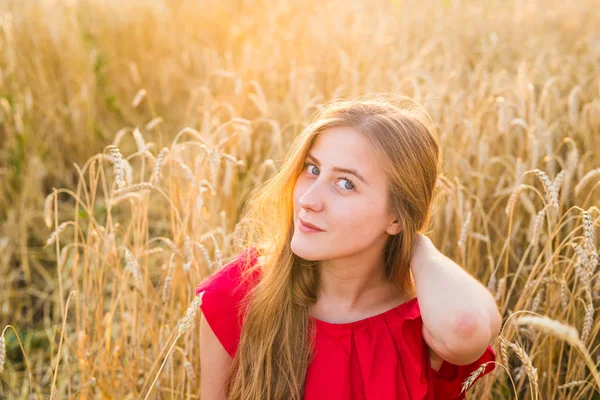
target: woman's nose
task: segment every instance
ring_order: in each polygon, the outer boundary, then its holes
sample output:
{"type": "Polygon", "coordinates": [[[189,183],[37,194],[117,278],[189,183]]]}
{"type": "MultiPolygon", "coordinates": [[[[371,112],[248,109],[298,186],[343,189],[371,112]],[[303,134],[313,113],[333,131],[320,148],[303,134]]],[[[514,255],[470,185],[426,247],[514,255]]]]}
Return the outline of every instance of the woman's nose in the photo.
{"type": "Polygon", "coordinates": [[[315,182],[309,186],[299,198],[299,202],[300,206],[306,209],[310,209],[314,211],[321,211],[323,207],[323,201],[322,197],[321,188],[322,184],[315,182]]]}

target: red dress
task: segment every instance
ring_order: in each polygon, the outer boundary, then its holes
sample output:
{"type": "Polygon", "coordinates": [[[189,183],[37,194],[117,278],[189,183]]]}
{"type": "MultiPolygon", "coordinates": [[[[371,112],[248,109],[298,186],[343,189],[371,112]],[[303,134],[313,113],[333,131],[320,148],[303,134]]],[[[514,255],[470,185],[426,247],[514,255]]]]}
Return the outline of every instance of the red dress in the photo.
{"type": "MultiPolygon", "coordinates": [[[[490,345],[483,355],[472,364],[460,366],[444,361],[438,372],[431,368],[428,347],[422,336],[422,321],[417,297],[383,313],[354,322],[335,324],[312,318],[316,324],[315,358],[308,368],[305,383],[304,400],[386,400],[390,399],[411,400],[465,399],[465,392],[460,393],[463,381],[483,363],[495,360],[495,353],[490,345]]],[[[251,283],[245,281],[240,285],[240,267],[243,263],[243,253],[203,281],[196,289],[196,294],[204,291],[201,309],[215,335],[232,358],[237,350],[243,319],[237,306],[251,283]]],[[[477,379],[493,370],[495,366],[491,362],[477,379]]],[[[256,251],[251,260],[256,261],[256,251]]]]}

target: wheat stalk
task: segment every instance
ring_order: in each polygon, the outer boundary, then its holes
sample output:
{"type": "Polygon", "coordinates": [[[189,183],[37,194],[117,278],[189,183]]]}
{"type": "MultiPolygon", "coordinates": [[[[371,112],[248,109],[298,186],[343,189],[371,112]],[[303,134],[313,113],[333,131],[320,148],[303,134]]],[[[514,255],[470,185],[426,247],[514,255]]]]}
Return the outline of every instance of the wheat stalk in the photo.
{"type": "Polygon", "coordinates": [[[185,317],[180,321],[179,328],[179,336],[180,336],[187,331],[193,322],[199,308],[202,303],[202,299],[204,292],[203,290],[196,296],[188,308],[185,317]]]}
{"type": "Polygon", "coordinates": [[[29,382],[31,386],[34,390],[38,400],[42,399],[39,392],[38,388],[34,380],[30,362],[18,332],[13,325],[7,325],[0,334],[0,375],[4,369],[4,365],[6,361],[6,348],[5,333],[8,328],[12,329],[14,333],[21,350],[26,367],[28,375],[29,382]]]}
{"type": "Polygon", "coordinates": [[[185,260],[186,260],[183,266],[184,271],[188,271],[191,267],[193,260],[192,247],[192,243],[190,238],[187,234],[184,238],[184,248],[185,260]]]}
{"type": "Polygon", "coordinates": [[[576,251],[577,257],[574,268],[577,275],[580,279],[583,284],[590,284],[590,280],[593,273],[594,267],[591,266],[590,261],[594,257],[588,257],[588,255],[585,251],[579,244],[575,243],[569,243],[570,247],[571,247],[576,251]]]}
{"type": "Polygon", "coordinates": [[[577,349],[583,357],[594,378],[599,389],[600,389],[600,375],[585,345],[580,339],[577,329],[572,326],[564,324],[558,321],[545,316],[528,315],[518,317],[515,321],[516,325],[528,325],[559,338],[565,341],[577,349]]]}
{"type": "Polygon", "coordinates": [[[134,139],[139,152],[143,154],[144,154],[148,153],[148,148],[140,131],[139,128],[136,127],[133,132],[134,139]]]}
{"type": "Polygon", "coordinates": [[[189,167],[180,159],[178,158],[174,158],[174,160],[179,167],[181,168],[184,173],[187,180],[191,182],[194,182],[195,178],[193,173],[189,167]]]}
{"type": "Polygon", "coordinates": [[[511,348],[522,362],[526,372],[530,379],[536,391],[539,391],[538,384],[538,376],[537,369],[533,365],[532,360],[523,348],[517,344],[511,342],[504,338],[505,337],[500,336],[501,340],[505,342],[505,345],[511,348]]]}
{"type": "MultiPolygon", "coordinates": [[[[125,193],[110,200],[110,205],[115,206],[121,202],[127,199],[131,199],[140,200],[141,198],[140,194],[132,191],[133,192],[125,192],[125,193]]],[[[126,187],[125,190],[127,189],[126,187]]]]}
{"type": "Polygon", "coordinates": [[[545,172],[539,169],[535,169],[534,171],[542,183],[545,193],[547,197],[547,201],[551,204],[552,207],[558,210],[559,206],[558,199],[558,193],[550,180],[545,172]]]}
{"type": "Polygon", "coordinates": [[[218,149],[212,149],[209,156],[209,165],[210,181],[214,187],[215,186],[216,186],[218,171],[218,169],[220,165],[222,155],[221,154],[218,149]]]}
{"type": "Polygon", "coordinates": [[[154,167],[154,171],[151,183],[156,184],[158,184],[159,181],[161,176],[162,168],[165,162],[167,156],[169,152],[169,148],[165,147],[163,147],[159,153],[156,159],[154,167]]]}
{"type": "Polygon", "coordinates": [[[210,271],[211,270],[213,269],[213,263],[210,256],[209,255],[208,251],[205,246],[200,243],[195,242],[197,243],[194,244],[199,248],[204,259],[207,267],[210,271]]]}
{"type": "Polygon", "coordinates": [[[59,267],[64,266],[67,260],[68,254],[69,246],[64,246],[61,250],[59,257],[59,261],[58,265],[59,267]]]}
{"type": "Polygon", "coordinates": [[[566,166],[567,172],[569,176],[573,175],[578,164],[580,159],[580,154],[578,149],[575,143],[571,142],[573,145],[571,152],[567,155],[566,166]]]}
{"type": "Polygon", "coordinates": [[[489,362],[485,362],[487,363],[482,364],[467,377],[467,379],[462,382],[461,389],[461,394],[466,391],[468,390],[479,376],[484,373],[487,364],[491,363],[489,362]]]}
{"type": "Polygon", "coordinates": [[[170,258],[169,265],[168,273],[164,284],[162,296],[163,302],[167,303],[168,297],[169,299],[171,285],[173,269],[174,269],[174,265],[175,253],[172,253],[170,258]]]}
{"type": "Polygon", "coordinates": [[[496,287],[497,282],[495,273],[492,273],[489,280],[487,285],[487,289],[491,292],[494,292],[496,287]]]}
{"type": "Polygon", "coordinates": [[[531,240],[533,246],[538,243],[539,237],[544,220],[545,214],[545,209],[541,209],[536,216],[533,228],[531,240]]]}
{"type": "Polygon", "coordinates": [[[247,165],[246,164],[243,160],[239,160],[235,157],[229,154],[225,153],[221,153],[221,157],[225,159],[234,165],[237,166],[243,167],[247,165]]]}
{"type": "Polygon", "coordinates": [[[225,174],[223,186],[224,188],[224,194],[226,198],[229,198],[232,194],[235,170],[234,168],[235,168],[233,164],[229,163],[227,163],[225,169],[225,174]]]}
{"type": "Polygon", "coordinates": [[[583,211],[584,238],[584,249],[586,253],[587,261],[587,271],[590,278],[593,274],[598,263],[598,253],[595,244],[596,240],[595,235],[595,230],[592,218],[589,211],[583,211]]]}
{"type": "Polygon", "coordinates": [[[584,243],[584,249],[588,252],[595,248],[595,235],[593,223],[591,215],[588,211],[584,210],[583,213],[583,218],[584,234],[585,238],[584,243]]]}
{"type": "Polygon", "coordinates": [[[586,342],[591,332],[594,320],[595,310],[593,302],[590,297],[588,304],[586,306],[586,311],[584,321],[581,338],[582,341],[586,342]]]}
{"type": "Polygon", "coordinates": [[[200,187],[203,188],[203,187],[209,189],[212,196],[216,194],[216,191],[214,187],[210,182],[205,179],[202,179],[200,182],[200,187]]]}
{"type": "Polygon", "coordinates": [[[215,256],[218,268],[221,268],[223,265],[223,260],[221,252],[219,248],[218,243],[215,236],[211,232],[210,236],[214,244],[215,250],[215,256]]]}
{"type": "Polygon", "coordinates": [[[560,281],[560,298],[561,306],[563,310],[567,308],[569,303],[569,298],[567,282],[564,279],[560,281]]]}
{"type": "Polygon", "coordinates": [[[196,210],[201,211],[204,205],[204,192],[208,191],[208,189],[204,187],[200,187],[196,199],[195,204],[196,210]]]}
{"type": "Polygon", "coordinates": [[[61,233],[65,230],[68,225],[74,223],[71,221],[67,221],[60,224],[55,231],[52,232],[52,233],[47,240],[44,246],[45,247],[47,247],[51,245],[56,242],[61,233]]]}
{"type": "Polygon", "coordinates": [[[471,221],[471,215],[472,215],[471,211],[469,211],[466,216],[465,220],[461,229],[460,238],[458,242],[458,246],[459,248],[463,248],[465,246],[470,227],[471,221]]]}
{"type": "Polygon", "coordinates": [[[533,315],[519,316],[514,322],[518,325],[527,325],[532,326],[540,330],[558,337],[572,344],[579,342],[579,335],[577,331],[574,327],[562,323],[549,317],[533,315]]]}
{"type": "Polygon", "coordinates": [[[4,365],[6,361],[6,344],[4,335],[4,331],[3,331],[1,336],[0,337],[0,375],[4,370],[4,365]]]}
{"type": "Polygon", "coordinates": [[[131,193],[147,190],[156,189],[156,188],[157,187],[150,183],[146,182],[142,182],[142,183],[133,184],[114,191],[113,195],[117,198],[126,194],[131,193]]]}
{"type": "Polygon", "coordinates": [[[545,293],[545,289],[546,288],[542,287],[534,298],[532,302],[531,311],[535,312],[536,311],[537,311],[543,299],[545,293]]]}
{"type": "Polygon", "coordinates": [[[524,379],[524,378],[526,374],[526,369],[523,364],[513,369],[513,373],[515,374],[515,380],[519,382],[524,379]]]}
{"type": "Polygon", "coordinates": [[[132,102],[132,107],[135,108],[138,106],[145,97],[146,95],[146,90],[144,89],[140,89],[136,94],[132,102]]]}
{"type": "Polygon", "coordinates": [[[136,286],[139,289],[141,289],[141,276],[140,267],[136,257],[131,253],[129,249],[125,248],[124,254],[126,261],[126,271],[130,271],[133,275],[136,286]]]}
{"type": "Polygon", "coordinates": [[[508,347],[507,342],[508,342],[504,337],[500,337],[500,347],[502,359],[507,366],[508,366],[509,358],[508,347]]]}
{"type": "Polygon", "coordinates": [[[579,94],[581,90],[579,86],[575,86],[569,94],[568,99],[568,112],[569,122],[572,127],[576,127],[578,122],[579,108],[580,104],[579,99],[579,94]]]}
{"type": "Polygon", "coordinates": [[[147,123],[146,127],[145,127],[147,131],[151,131],[152,130],[161,123],[163,122],[163,118],[161,117],[157,117],[155,118],[154,118],[150,121],[147,123]]]}
{"type": "Polygon", "coordinates": [[[499,302],[503,292],[505,284],[505,277],[499,278],[495,294],[495,298],[496,302],[499,302]]]}
{"type": "Polygon", "coordinates": [[[185,363],[184,361],[184,367],[186,370],[187,375],[193,386],[196,386],[196,377],[192,364],[189,360],[186,359],[185,363]]]}
{"type": "Polygon", "coordinates": [[[561,190],[562,184],[564,180],[565,174],[565,170],[563,169],[557,175],[552,183],[557,192],[561,190]]]}
{"type": "Polygon", "coordinates": [[[66,324],[70,301],[72,296],[76,295],[77,292],[73,290],[70,293],[65,304],[65,310],[63,314],[63,319],[61,333],[58,346],[57,353],[57,361],[54,370],[51,387],[50,400],[52,400],[55,392],[56,384],[56,380],[58,376],[58,370],[60,362],[62,358],[61,354],[61,350],[66,330],[66,324]]]}
{"type": "Polygon", "coordinates": [[[574,381],[558,386],[559,389],[568,389],[574,387],[579,386],[588,382],[584,380],[580,380],[578,381],[574,381]]]}
{"type": "Polygon", "coordinates": [[[595,178],[599,176],[600,176],[600,168],[596,168],[588,172],[583,176],[575,187],[575,194],[578,195],[581,190],[591,181],[595,178]]]}
{"type": "Polygon", "coordinates": [[[521,192],[522,191],[527,188],[527,185],[523,184],[519,184],[514,190],[509,198],[509,199],[505,208],[505,214],[508,215],[512,212],[516,203],[518,197],[521,192]]]}
{"type": "Polygon", "coordinates": [[[147,400],[169,356],[177,341],[189,328],[192,324],[196,316],[198,310],[202,302],[204,291],[197,294],[187,309],[185,317],[181,319],[177,336],[171,345],[153,381],[144,398],[144,400],[147,400]]]}
{"type": "Polygon", "coordinates": [[[122,189],[126,186],[124,161],[122,156],[117,146],[113,145],[106,146],[110,150],[113,160],[113,162],[115,177],[118,189],[122,189]]]}
{"type": "Polygon", "coordinates": [[[496,102],[498,103],[498,131],[502,133],[504,133],[506,130],[508,118],[507,117],[507,111],[508,107],[506,104],[504,97],[500,96],[496,98],[496,102]]]}
{"type": "Polygon", "coordinates": [[[48,228],[52,228],[52,210],[53,202],[56,197],[56,192],[52,191],[54,192],[51,193],[45,198],[43,211],[44,219],[45,223],[48,228]]]}

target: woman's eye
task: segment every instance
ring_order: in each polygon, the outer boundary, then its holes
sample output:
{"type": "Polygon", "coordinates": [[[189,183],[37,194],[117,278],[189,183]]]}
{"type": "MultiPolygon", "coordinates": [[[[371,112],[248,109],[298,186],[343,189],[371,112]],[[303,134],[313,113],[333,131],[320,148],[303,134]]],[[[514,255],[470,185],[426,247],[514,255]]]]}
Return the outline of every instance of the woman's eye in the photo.
{"type": "MultiPolygon", "coordinates": [[[[347,191],[351,191],[355,190],[355,186],[354,182],[350,179],[346,177],[341,177],[340,180],[346,182],[341,186],[337,186],[340,187],[342,190],[347,191]]],[[[319,170],[319,169],[315,164],[305,163],[305,169],[307,169],[309,174],[314,175],[318,175],[320,171],[319,170]],[[313,167],[312,172],[311,171],[311,167],[312,169],[313,167]]]]}
{"type": "Polygon", "coordinates": [[[314,170],[312,171],[316,170],[315,174],[318,174],[319,170],[318,167],[314,166],[316,165],[311,164],[307,164],[309,171],[310,174],[310,168],[313,167],[314,167],[314,170]]]}
{"type": "Polygon", "coordinates": [[[348,191],[354,190],[355,187],[353,182],[350,179],[346,178],[342,178],[339,180],[344,181],[345,181],[345,183],[341,188],[348,191]]]}

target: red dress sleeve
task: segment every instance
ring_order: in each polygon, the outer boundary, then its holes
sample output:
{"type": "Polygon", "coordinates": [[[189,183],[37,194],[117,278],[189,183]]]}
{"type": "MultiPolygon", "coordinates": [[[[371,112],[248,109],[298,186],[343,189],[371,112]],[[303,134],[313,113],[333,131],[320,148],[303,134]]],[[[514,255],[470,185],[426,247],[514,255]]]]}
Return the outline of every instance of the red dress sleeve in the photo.
{"type": "Polygon", "coordinates": [[[242,302],[253,280],[243,281],[241,273],[246,259],[247,252],[250,252],[252,262],[256,261],[256,253],[254,249],[246,249],[231,261],[208,277],[198,285],[195,291],[196,295],[204,291],[200,308],[204,316],[215,335],[228,353],[233,358],[237,350],[244,316],[242,302]]]}
{"type": "Polygon", "coordinates": [[[466,392],[472,387],[474,382],[493,370],[496,367],[494,363],[487,364],[484,369],[470,385],[461,393],[464,381],[484,363],[496,360],[495,352],[489,344],[488,347],[481,357],[471,364],[460,366],[444,361],[438,372],[431,368],[432,373],[434,393],[434,399],[462,400],[465,399],[466,392]]]}

